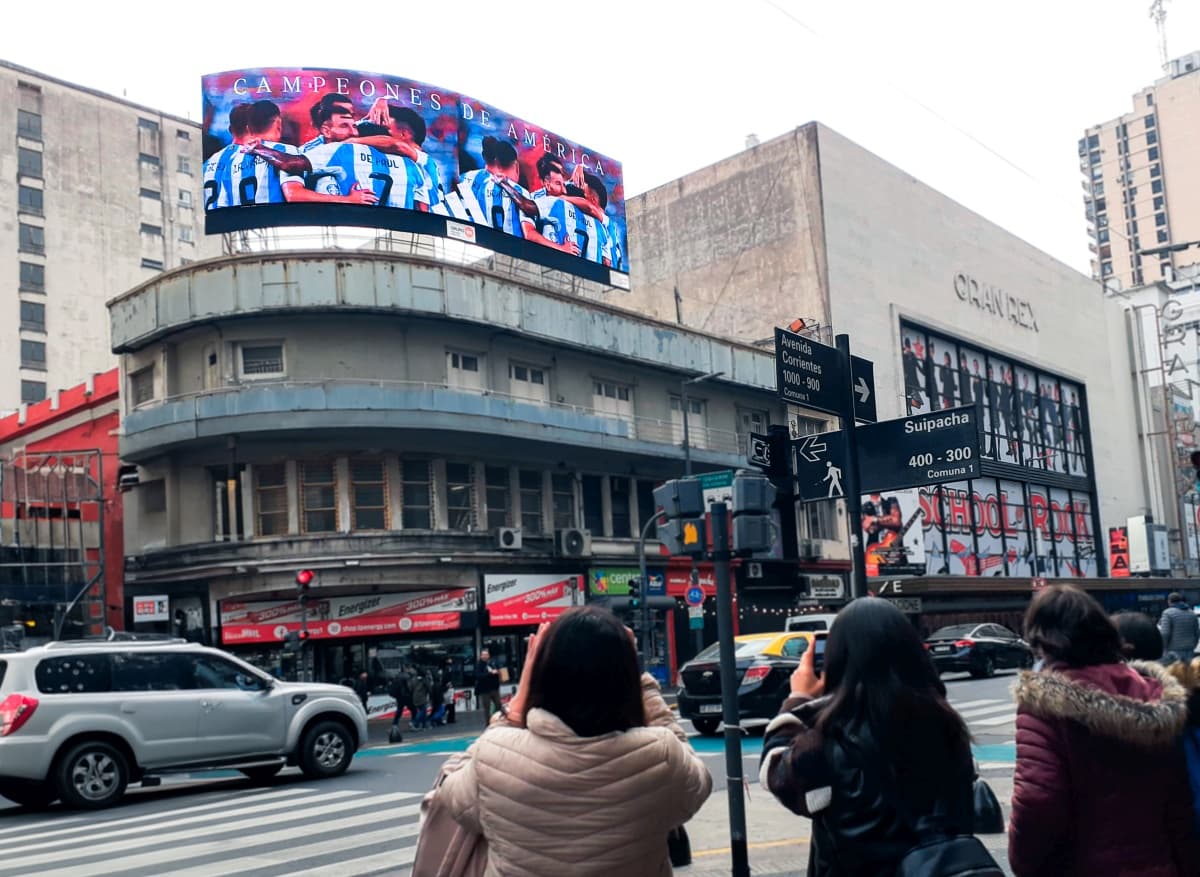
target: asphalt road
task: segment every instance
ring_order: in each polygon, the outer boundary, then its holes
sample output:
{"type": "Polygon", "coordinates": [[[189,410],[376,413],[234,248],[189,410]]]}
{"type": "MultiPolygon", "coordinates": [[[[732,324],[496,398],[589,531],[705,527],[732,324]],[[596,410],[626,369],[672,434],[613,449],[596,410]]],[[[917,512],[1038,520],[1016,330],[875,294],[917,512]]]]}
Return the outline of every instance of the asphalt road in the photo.
{"type": "MultiPolygon", "coordinates": [[[[42,814],[0,805],[0,877],[23,877],[32,873],[67,877],[87,877],[99,873],[131,877],[218,877],[225,874],[252,877],[360,877],[409,874],[418,828],[418,805],[448,753],[466,748],[474,736],[461,726],[444,730],[445,736],[409,734],[400,746],[376,745],[359,753],[349,773],[334,780],[310,781],[291,768],[263,786],[230,775],[174,779],[155,789],[132,789],[121,806],[92,815],[68,811],[57,805],[42,814]]],[[[987,681],[945,676],[951,701],[967,720],[976,741],[976,756],[1005,804],[1011,784],[1014,715],[1009,692],[1014,674],[1008,673],[987,681]]],[[[744,776],[749,784],[748,837],[755,875],[802,872],[807,856],[808,823],[787,812],[756,785],[761,736],[750,734],[742,740],[744,776]]],[[[715,793],[689,828],[696,864],[680,874],[728,874],[727,786],[722,738],[693,738],[694,746],[714,774],[715,793]]],[[[988,844],[1001,850],[1003,835],[988,844]]],[[[373,739],[383,739],[383,728],[375,728],[373,739]]]]}

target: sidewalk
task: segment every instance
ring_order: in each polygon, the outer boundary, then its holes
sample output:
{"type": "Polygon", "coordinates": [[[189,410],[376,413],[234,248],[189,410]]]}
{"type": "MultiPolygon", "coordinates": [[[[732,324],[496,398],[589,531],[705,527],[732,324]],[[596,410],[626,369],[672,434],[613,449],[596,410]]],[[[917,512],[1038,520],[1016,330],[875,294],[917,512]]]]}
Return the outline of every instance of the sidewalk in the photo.
{"type": "MultiPolygon", "coordinates": [[[[432,727],[422,730],[411,730],[407,719],[401,719],[403,742],[407,743],[479,735],[484,730],[486,723],[483,710],[462,711],[458,710],[455,723],[432,727]]],[[[388,745],[388,737],[392,719],[371,719],[368,723],[368,747],[388,745]]]]}

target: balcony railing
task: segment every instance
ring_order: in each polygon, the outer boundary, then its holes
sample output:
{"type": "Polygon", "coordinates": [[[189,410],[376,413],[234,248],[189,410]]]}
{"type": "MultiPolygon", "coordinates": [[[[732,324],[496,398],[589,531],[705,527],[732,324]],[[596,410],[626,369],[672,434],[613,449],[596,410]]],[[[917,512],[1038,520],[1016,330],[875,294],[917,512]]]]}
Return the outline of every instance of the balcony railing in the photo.
{"type": "MultiPolygon", "coordinates": [[[[196,403],[196,417],[205,416],[201,408],[202,400],[267,391],[297,391],[314,390],[328,392],[358,387],[403,393],[445,392],[498,400],[515,405],[531,405],[551,411],[586,416],[608,426],[603,432],[628,439],[667,445],[682,446],[683,423],[640,416],[626,416],[589,407],[543,400],[486,389],[455,386],[443,383],[340,378],[333,381],[255,381],[146,401],[133,407],[132,412],[148,413],[167,405],[191,402],[196,403]]],[[[740,454],[743,448],[741,437],[734,431],[689,424],[689,442],[692,450],[706,450],[727,454],[740,454]]]]}

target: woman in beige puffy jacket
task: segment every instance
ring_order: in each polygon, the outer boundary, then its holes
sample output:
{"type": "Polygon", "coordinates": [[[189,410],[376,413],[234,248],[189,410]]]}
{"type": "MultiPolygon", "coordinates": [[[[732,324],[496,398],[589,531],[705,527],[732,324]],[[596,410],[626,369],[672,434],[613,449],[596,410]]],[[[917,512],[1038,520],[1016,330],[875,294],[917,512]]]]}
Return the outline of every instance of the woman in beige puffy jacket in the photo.
{"type": "Polygon", "coordinates": [[[672,871],[667,852],[667,834],[695,814],[711,792],[712,776],[688,743],[650,675],[640,675],[631,633],[611,613],[594,607],[579,607],[540,629],[532,639],[517,694],[470,750],[461,767],[446,778],[438,793],[458,823],[483,834],[488,844],[487,877],[584,877],[595,874],[628,877],[663,877],[672,871]]]}

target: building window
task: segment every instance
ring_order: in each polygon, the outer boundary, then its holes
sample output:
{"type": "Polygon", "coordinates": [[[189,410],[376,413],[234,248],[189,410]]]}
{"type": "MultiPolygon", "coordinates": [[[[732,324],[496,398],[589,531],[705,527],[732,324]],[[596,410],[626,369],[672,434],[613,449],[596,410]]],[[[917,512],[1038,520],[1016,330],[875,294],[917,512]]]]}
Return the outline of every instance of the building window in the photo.
{"type": "Polygon", "coordinates": [[[46,327],[45,320],[45,305],[39,302],[20,300],[20,328],[44,332],[46,327]]]}
{"type": "Polygon", "coordinates": [[[520,520],[521,529],[526,533],[537,534],[544,533],[542,507],[542,472],[534,470],[522,470],[518,473],[520,520]]]}
{"type": "Polygon", "coordinates": [[[1087,139],[1087,146],[1089,150],[1099,148],[1099,134],[1092,134],[1087,139]]]}
{"type": "Polygon", "coordinates": [[[631,494],[630,479],[622,476],[609,476],[612,531],[610,535],[614,538],[633,538],[630,506],[631,494]]]}
{"type": "Polygon", "coordinates": [[[194,239],[192,226],[188,225],[182,225],[178,227],[179,239],[180,241],[186,243],[193,243],[194,239]]]}
{"type": "Polygon", "coordinates": [[[42,106],[42,92],[40,86],[28,82],[18,81],[18,106],[22,109],[41,114],[42,106]]]}
{"type": "Polygon", "coordinates": [[[474,529],[474,489],[473,466],[468,463],[447,462],[446,467],[447,495],[447,521],[449,530],[458,530],[469,531],[474,529]]]}
{"type": "Polygon", "coordinates": [[[21,339],[20,345],[21,367],[42,370],[46,370],[46,347],[44,342],[21,339]]]}
{"type": "Polygon", "coordinates": [[[1147,130],[1154,128],[1156,124],[1156,120],[1154,114],[1149,114],[1144,117],[1144,125],[1147,130]]]}
{"type": "Polygon", "coordinates": [[[143,152],[139,154],[139,162],[142,173],[157,174],[161,165],[160,158],[156,155],[143,152]]]}
{"type": "Polygon", "coordinates": [[[18,108],[17,127],[18,136],[37,141],[42,141],[42,116],[37,113],[18,108]]]}
{"type": "Polygon", "coordinates": [[[1154,97],[1153,93],[1146,93],[1146,104],[1148,107],[1154,105],[1154,97]]]}
{"type": "Polygon", "coordinates": [[[1101,266],[1101,270],[1102,276],[1106,277],[1111,276],[1113,271],[1111,262],[1103,262],[1101,266]]]}
{"type": "Polygon", "coordinates": [[[18,147],[18,176],[22,176],[41,179],[43,175],[43,157],[41,152],[23,147],[18,147]]]}
{"type": "Polygon", "coordinates": [[[801,527],[804,538],[811,540],[840,541],[837,533],[835,516],[836,504],[831,502],[814,502],[805,504],[800,514],[801,527]]]}
{"type": "Polygon", "coordinates": [[[602,477],[597,475],[583,475],[581,479],[581,485],[584,527],[592,533],[602,537],[605,533],[603,511],[603,484],[602,477]]]}
{"type": "Polygon", "coordinates": [[[144,223],[141,223],[140,230],[141,234],[152,236],[162,236],[162,230],[161,226],[144,223]]]}
{"type": "Polygon", "coordinates": [[[142,258],[141,263],[142,268],[159,271],[163,270],[165,264],[160,260],[146,258],[142,258]]]}
{"type": "Polygon", "coordinates": [[[177,129],[177,138],[181,141],[190,142],[190,134],[187,130],[181,129],[177,129]]]}
{"type": "Polygon", "coordinates": [[[352,461],[350,463],[352,514],[351,529],[356,530],[389,530],[389,522],[387,504],[387,483],[385,466],[382,461],[352,461]]]}
{"type": "MultiPolygon", "coordinates": [[[[705,420],[706,402],[700,399],[688,398],[688,405],[689,412],[687,421],[689,445],[694,448],[703,448],[707,446],[705,420]]],[[[680,396],[670,396],[670,406],[672,426],[672,442],[677,444],[683,441],[683,417],[681,412],[682,400],[680,396]]]]}
{"type": "Polygon", "coordinates": [[[510,388],[510,394],[520,398],[544,402],[549,401],[549,391],[546,373],[543,369],[510,362],[509,368],[510,388]]]}
{"type": "Polygon", "coordinates": [[[145,187],[142,187],[139,192],[140,196],[146,198],[154,200],[161,200],[161,192],[157,190],[145,187]]]}
{"type": "Polygon", "coordinates": [[[1158,161],[1160,156],[1159,155],[1159,147],[1153,145],[1148,151],[1148,160],[1153,161],[1158,161]]]}
{"type": "Polygon", "coordinates": [[[485,466],[485,500],[488,530],[510,525],[511,520],[509,499],[510,495],[510,479],[508,467],[499,466],[485,466]]]}
{"type": "Polygon", "coordinates": [[[450,387],[479,390],[484,388],[481,364],[481,357],[471,354],[451,351],[447,353],[447,383],[450,387]]]}
{"type": "Polygon", "coordinates": [[[1097,213],[1101,213],[1105,212],[1107,208],[1106,199],[1104,198],[1097,198],[1095,202],[1095,209],[1097,213]]]}
{"type": "Polygon", "coordinates": [[[155,399],[155,367],[151,365],[130,374],[129,379],[130,398],[133,408],[155,399]]]}
{"type": "Polygon", "coordinates": [[[21,400],[22,404],[31,404],[39,402],[46,398],[46,383],[39,381],[21,380],[21,400]]]}
{"type": "Polygon", "coordinates": [[[744,437],[751,433],[766,434],[769,426],[769,416],[766,411],[738,408],[738,432],[744,437]]]}
{"type": "Polygon", "coordinates": [[[45,292],[45,266],[21,261],[19,273],[19,287],[20,291],[45,292]]]}
{"type": "Polygon", "coordinates": [[[301,484],[301,510],[302,532],[309,533],[336,532],[337,528],[337,489],[335,467],[333,462],[308,462],[300,464],[301,484]]]}
{"type": "Polygon", "coordinates": [[[274,344],[246,344],[240,345],[240,377],[249,378],[280,377],[285,375],[284,349],[282,343],[274,344]]]}
{"type": "Polygon", "coordinates": [[[1158,243],[1167,243],[1169,240],[1169,235],[1166,229],[1158,229],[1156,234],[1158,243]]]}
{"type": "Polygon", "coordinates": [[[184,174],[191,175],[192,171],[190,156],[185,154],[180,154],[177,158],[177,171],[184,174]]]}
{"type": "Polygon", "coordinates": [[[265,536],[285,535],[288,531],[288,511],[286,467],[281,464],[255,467],[256,488],[255,492],[258,535],[265,536]]]}
{"type": "Polygon", "coordinates": [[[576,506],[574,484],[575,480],[573,475],[556,473],[551,476],[552,499],[554,522],[555,529],[573,528],[577,526],[576,506]]]}
{"type": "Polygon", "coordinates": [[[432,488],[431,465],[427,460],[403,460],[401,464],[402,508],[402,528],[432,530],[432,488]]]}
{"type": "Polygon", "coordinates": [[[1157,196],[1153,198],[1153,209],[1156,211],[1160,211],[1164,209],[1165,205],[1165,200],[1163,196],[1157,196]]]}
{"type": "Polygon", "coordinates": [[[1146,136],[1146,141],[1148,145],[1157,143],[1157,133],[1154,131],[1149,131],[1146,136]]]}
{"type": "Polygon", "coordinates": [[[19,250],[23,252],[41,254],[45,253],[45,242],[44,231],[42,227],[19,223],[19,250]]]}
{"type": "Polygon", "coordinates": [[[634,417],[634,406],[632,400],[632,390],[631,386],[608,381],[598,380],[593,382],[593,408],[597,412],[616,416],[626,420],[632,421],[634,417]]]}
{"type": "Polygon", "coordinates": [[[1150,169],[1150,176],[1153,178],[1157,178],[1161,177],[1161,164],[1153,164],[1150,169]]]}
{"type": "Polygon", "coordinates": [[[1097,237],[1099,243],[1108,243],[1110,239],[1110,233],[1108,229],[1101,229],[1098,233],[1097,237]]]}
{"type": "Polygon", "coordinates": [[[1155,216],[1155,222],[1156,226],[1161,227],[1166,225],[1167,219],[1165,213],[1157,213],[1155,216]]]}
{"type": "Polygon", "coordinates": [[[19,212],[39,216],[44,215],[44,194],[43,190],[21,185],[19,187],[19,212]]]}
{"type": "Polygon", "coordinates": [[[188,190],[184,189],[179,191],[179,195],[178,206],[182,209],[192,209],[193,204],[192,193],[188,190]]]}
{"type": "Polygon", "coordinates": [[[1161,179],[1154,179],[1151,185],[1153,194],[1158,194],[1162,193],[1163,189],[1163,185],[1161,179]]]}

